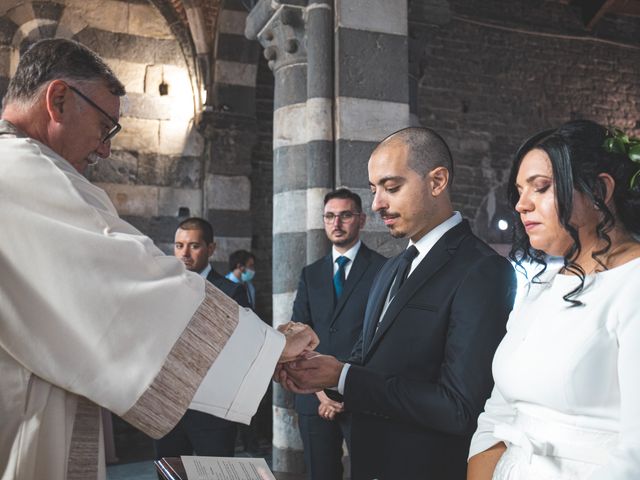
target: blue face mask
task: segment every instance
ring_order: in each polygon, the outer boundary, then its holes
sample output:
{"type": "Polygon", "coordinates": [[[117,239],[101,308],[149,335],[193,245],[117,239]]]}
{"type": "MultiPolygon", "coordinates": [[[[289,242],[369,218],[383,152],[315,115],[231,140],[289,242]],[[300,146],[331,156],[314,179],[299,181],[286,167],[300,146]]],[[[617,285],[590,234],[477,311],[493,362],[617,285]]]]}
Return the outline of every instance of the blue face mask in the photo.
{"type": "Polygon", "coordinates": [[[253,279],[255,275],[255,271],[250,269],[247,269],[241,273],[241,278],[242,282],[249,282],[253,279]]]}

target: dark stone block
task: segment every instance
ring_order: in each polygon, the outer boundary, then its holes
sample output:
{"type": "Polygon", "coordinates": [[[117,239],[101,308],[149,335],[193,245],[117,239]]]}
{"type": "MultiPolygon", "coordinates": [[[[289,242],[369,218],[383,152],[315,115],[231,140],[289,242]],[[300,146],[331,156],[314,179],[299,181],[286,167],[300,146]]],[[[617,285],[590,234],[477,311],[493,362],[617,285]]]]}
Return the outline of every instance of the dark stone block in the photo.
{"type": "Polygon", "coordinates": [[[151,153],[140,153],[139,158],[137,176],[137,183],[146,185],[169,186],[179,188],[200,188],[202,184],[202,161],[199,157],[175,156],[162,155],[151,153]]]}
{"type": "Polygon", "coordinates": [[[252,150],[255,143],[255,132],[242,129],[216,129],[212,134],[210,142],[210,158],[207,170],[210,173],[228,175],[243,175],[247,176],[251,174],[251,162],[252,150]]]}
{"type": "Polygon", "coordinates": [[[290,67],[284,70],[279,74],[275,76],[274,91],[276,94],[274,98],[274,110],[289,105],[306,102],[307,98],[307,71],[306,64],[299,64],[290,67]]]}
{"type": "Polygon", "coordinates": [[[336,183],[340,185],[349,185],[355,188],[369,188],[367,167],[369,158],[377,144],[373,142],[342,140],[337,140],[336,183]]]}
{"type": "Polygon", "coordinates": [[[54,38],[57,30],[57,25],[55,24],[50,24],[46,25],[42,25],[38,27],[39,34],[41,39],[52,38],[54,38]]]}
{"type": "Polygon", "coordinates": [[[255,88],[238,85],[215,84],[215,97],[213,101],[214,107],[230,114],[243,115],[251,117],[255,117],[255,88]]]}
{"type": "Polygon", "coordinates": [[[281,147],[274,151],[273,161],[274,181],[273,189],[275,194],[287,191],[298,190],[306,188],[307,184],[307,164],[306,160],[307,150],[307,146],[303,144],[285,147],[281,147]]]}
{"type": "Polygon", "coordinates": [[[153,97],[145,94],[135,93],[130,93],[127,95],[128,101],[127,116],[137,118],[157,120],[171,120],[171,101],[166,97],[153,97]]]}
{"type": "Polygon", "coordinates": [[[87,178],[92,182],[96,182],[122,184],[134,184],[138,183],[137,179],[138,163],[138,153],[122,150],[113,150],[109,158],[101,160],[95,165],[87,169],[87,178]]]}
{"type": "Polygon", "coordinates": [[[178,217],[168,216],[151,217],[127,216],[122,216],[123,219],[135,227],[141,232],[149,237],[156,243],[173,243],[175,236],[175,232],[179,223],[178,217]]]}
{"type": "Polygon", "coordinates": [[[408,103],[409,98],[407,73],[408,69],[408,42],[405,36],[341,28],[338,32],[338,41],[340,56],[338,63],[338,76],[337,95],[341,96],[362,98],[403,103],[408,103]]]}
{"type": "Polygon", "coordinates": [[[309,75],[308,84],[308,98],[331,98],[333,95],[334,80],[333,75],[333,16],[331,11],[323,8],[319,8],[308,11],[307,32],[307,45],[306,43],[308,62],[309,75]]]}
{"type": "Polygon", "coordinates": [[[0,104],[7,91],[9,82],[10,82],[10,79],[6,77],[0,77],[0,104]]]}
{"type": "Polygon", "coordinates": [[[0,16],[0,45],[11,45],[15,34],[18,29],[18,25],[17,25],[6,17],[0,16]]]}
{"type": "Polygon", "coordinates": [[[223,2],[224,10],[240,11],[244,12],[248,12],[248,8],[245,4],[250,4],[253,2],[248,2],[241,0],[226,0],[223,2]]]}
{"type": "Polygon", "coordinates": [[[297,289],[300,272],[302,268],[306,265],[306,232],[297,232],[295,233],[286,233],[276,234],[273,238],[273,294],[292,292],[297,289]]]}
{"type": "MultiPolygon", "coordinates": [[[[331,248],[331,244],[326,235],[324,229],[307,230],[307,264],[313,263],[328,253],[331,248]]],[[[322,212],[308,212],[312,215],[320,215],[322,212]]]]}
{"type": "Polygon", "coordinates": [[[59,22],[65,7],[63,4],[56,3],[42,2],[33,2],[32,7],[36,18],[40,18],[45,19],[52,20],[56,22],[59,22]]]}
{"type": "Polygon", "coordinates": [[[101,56],[113,58],[144,64],[160,63],[185,66],[185,59],[179,45],[175,40],[164,40],[119,33],[114,33],[92,28],[86,28],[74,35],[74,39],[82,43],[92,49],[101,56]]]}
{"type": "Polygon", "coordinates": [[[311,188],[331,188],[334,183],[333,152],[333,142],[327,141],[312,141],[307,144],[307,186],[311,188]]]}
{"type": "Polygon", "coordinates": [[[406,239],[395,239],[387,232],[380,232],[366,231],[367,230],[361,232],[361,239],[368,247],[376,251],[385,257],[390,258],[401,253],[406,248],[408,240],[406,239]]]}
{"type": "Polygon", "coordinates": [[[209,209],[207,212],[207,219],[211,222],[216,236],[227,237],[251,237],[252,232],[251,215],[251,211],[241,211],[223,210],[209,209]]]}
{"type": "Polygon", "coordinates": [[[261,50],[260,46],[256,41],[250,40],[241,35],[226,33],[220,33],[218,36],[217,59],[238,62],[242,63],[257,64],[261,50]]]}

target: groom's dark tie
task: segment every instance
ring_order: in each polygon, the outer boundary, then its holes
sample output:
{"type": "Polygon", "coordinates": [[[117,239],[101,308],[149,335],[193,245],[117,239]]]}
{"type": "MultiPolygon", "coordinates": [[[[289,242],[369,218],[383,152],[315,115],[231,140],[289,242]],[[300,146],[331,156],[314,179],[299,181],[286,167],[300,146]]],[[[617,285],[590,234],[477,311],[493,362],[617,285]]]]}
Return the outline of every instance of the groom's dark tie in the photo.
{"type": "Polygon", "coordinates": [[[417,248],[413,245],[412,245],[404,251],[401,257],[396,271],[395,280],[391,288],[389,299],[394,298],[402,284],[403,284],[409,273],[412,262],[419,253],[417,248]]]}

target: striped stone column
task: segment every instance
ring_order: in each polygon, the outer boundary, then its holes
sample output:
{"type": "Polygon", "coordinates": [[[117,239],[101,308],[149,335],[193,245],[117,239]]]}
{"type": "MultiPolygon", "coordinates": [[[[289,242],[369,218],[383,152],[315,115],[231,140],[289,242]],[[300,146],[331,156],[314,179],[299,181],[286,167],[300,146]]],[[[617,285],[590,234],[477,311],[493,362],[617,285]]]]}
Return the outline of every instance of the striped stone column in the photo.
{"type": "Polygon", "coordinates": [[[306,114],[307,150],[306,156],[307,164],[307,264],[311,263],[326,254],[329,246],[321,217],[324,195],[335,187],[334,143],[333,138],[333,11],[333,2],[325,0],[310,0],[306,13],[306,41],[308,61],[306,114]]]}
{"type": "MultiPolygon", "coordinates": [[[[245,34],[260,41],[275,77],[274,146],[273,303],[274,324],[284,323],[290,319],[301,267],[325,255],[329,248],[321,218],[324,194],[339,186],[347,186],[362,194],[365,204],[369,203],[366,164],[372,149],[384,136],[409,124],[408,50],[407,43],[407,0],[313,0],[282,3],[260,0],[248,16],[245,34]]],[[[274,412],[273,467],[275,471],[298,472],[303,470],[302,446],[290,395],[277,386],[274,390],[274,412]]],[[[372,220],[364,233],[367,243],[393,254],[399,246],[390,238],[381,222],[372,220]]]]}
{"type": "MultiPolygon", "coordinates": [[[[264,2],[259,2],[248,16],[246,33],[248,38],[257,38],[264,47],[264,54],[275,76],[274,91],[273,160],[274,188],[273,211],[273,326],[290,321],[292,307],[300,271],[307,261],[307,205],[308,201],[307,176],[307,54],[304,42],[304,6],[264,2]]],[[[293,409],[293,396],[276,384],[273,391],[273,471],[299,473],[305,471],[301,444],[296,415],[293,409]]]]}
{"type": "Polygon", "coordinates": [[[362,237],[368,245],[386,255],[395,254],[401,247],[398,242],[392,239],[380,219],[371,215],[371,198],[368,185],[367,161],[377,142],[393,132],[410,125],[408,62],[408,47],[407,0],[334,0],[336,13],[335,38],[335,77],[336,185],[348,187],[361,195],[368,215],[368,222],[362,237]]]}

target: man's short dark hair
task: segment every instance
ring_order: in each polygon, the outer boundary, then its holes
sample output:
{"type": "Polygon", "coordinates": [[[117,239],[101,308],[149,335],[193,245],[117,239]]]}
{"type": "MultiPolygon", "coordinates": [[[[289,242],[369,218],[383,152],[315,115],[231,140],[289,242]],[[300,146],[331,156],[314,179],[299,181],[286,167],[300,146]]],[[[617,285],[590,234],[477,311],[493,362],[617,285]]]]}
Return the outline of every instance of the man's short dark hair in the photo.
{"type": "Polygon", "coordinates": [[[250,252],[246,250],[238,250],[231,253],[229,259],[229,271],[232,271],[236,269],[238,265],[245,266],[250,259],[256,259],[255,255],[250,252]]]}
{"type": "Polygon", "coordinates": [[[445,167],[449,172],[449,184],[453,183],[454,172],[454,168],[452,156],[449,147],[443,138],[435,131],[429,128],[423,127],[407,127],[391,134],[387,137],[378,145],[374,151],[385,146],[396,142],[400,142],[408,147],[409,151],[408,155],[409,167],[420,175],[424,176],[432,170],[438,167],[445,167]]]}
{"type": "Polygon", "coordinates": [[[178,229],[187,230],[198,230],[202,232],[203,239],[208,246],[214,241],[214,234],[212,225],[206,220],[198,217],[190,217],[181,222],[178,226],[178,229]]]}
{"type": "Polygon", "coordinates": [[[3,102],[5,106],[11,103],[28,104],[36,98],[42,86],[48,82],[56,79],[84,81],[102,81],[113,95],[120,96],[125,95],[125,87],[117,78],[113,72],[99,56],[91,50],[78,42],[71,40],[58,38],[41,40],[33,44],[21,57],[15,74],[10,82],[3,102]]]}
{"type": "Polygon", "coordinates": [[[338,198],[339,199],[348,199],[353,201],[356,206],[358,213],[362,213],[362,204],[361,197],[357,194],[346,188],[340,188],[326,194],[324,198],[324,205],[326,205],[330,200],[338,198]]]}

